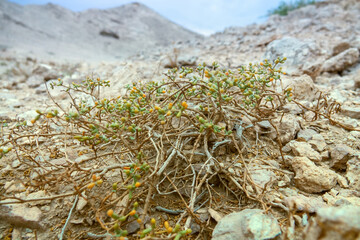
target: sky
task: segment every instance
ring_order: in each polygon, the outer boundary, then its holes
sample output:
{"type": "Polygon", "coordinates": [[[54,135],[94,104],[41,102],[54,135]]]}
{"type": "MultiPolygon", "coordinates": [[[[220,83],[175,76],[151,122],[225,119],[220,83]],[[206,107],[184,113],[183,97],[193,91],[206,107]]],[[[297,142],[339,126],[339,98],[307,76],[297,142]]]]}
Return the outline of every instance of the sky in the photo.
{"type": "MultiPolygon", "coordinates": [[[[136,0],[136,2],[140,2],[146,5],[168,19],[189,29],[202,34],[207,35],[223,30],[227,27],[234,26],[245,26],[254,23],[260,23],[266,21],[266,15],[270,9],[276,8],[282,2],[291,2],[291,0],[136,0]]],[[[116,7],[135,1],[121,0],[9,0],[23,5],[30,4],[45,4],[49,2],[56,4],[75,11],[83,11],[92,8],[98,8],[103,9],[116,7]]]]}

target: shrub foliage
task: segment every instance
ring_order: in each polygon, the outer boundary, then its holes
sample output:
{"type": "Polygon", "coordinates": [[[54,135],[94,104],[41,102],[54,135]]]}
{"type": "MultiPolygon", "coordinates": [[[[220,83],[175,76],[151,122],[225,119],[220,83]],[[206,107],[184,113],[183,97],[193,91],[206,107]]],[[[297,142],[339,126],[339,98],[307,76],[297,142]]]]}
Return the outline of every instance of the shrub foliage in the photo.
{"type": "MultiPolygon", "coordinates": [[[[279,91],[281,85],[281,77],[284,73],[279,65],[284,62],[285,58],[270,62],[266,60],[258,64],[250,64],[235,70],[222,69],[215,63],[211,66],[200,65],[196,68],[175,68],[168,71],[161,82],[135,82],[127,86],[125,95],[112,98],[101,98],[100,90],[110,86],[110,82],[104,80],[88,78],[81,83],[67,85],[60,79],[50,88],[60,88],[69,95],[70,105],[67,109],[54,101],[56,107],[45,110],[36,110],[37,115],[29,125],[23,122],[12,125],[3,124],[1,131],[0,147],[0,156],[19,160],[22,165],[23,182],[31,191],[46,190],[50,195],[46,200],[76,196],[87,198],[90,206],[89,210],[98,224],[97,232],[114,235],[123,239],[130,236],[137,238],[150,237],[166,237],[170,239],[179,239],[191,233],[190,226],[191,220],[200,223],[202,231],[209,231],[209,221],[206,225],[200,221],[196,211],[203,206],[215,208],[216,203],[213,199],[217,194],[210,183],[212,179],[218,178],[230,192],[234,192],[227,185],[231,183],[250,200],[258,202],[265,208],[275,204],[265,198],[266,188],[262,190],[253,182],[243,155],[252,148],[246,136],[246,126],[242,125],[242,120],[246,118],[254,123],[266,120],[274,127],[278,135],[278,144],[281,151],[281,145],[277,127],[273,120],[276,114],[281,115],[283,106],[292,100],[292,89],[285,86],[279,91]],[[166,196],[174,193],[178,198],[182,207],[182,211],[174,211],[181,216],[172,228],[168,222],[161,223],[157,220],[148,218],[151,209],[165,210],[151,201],[156,196],[166,196]],[[223,158],[217,153],[220,146],[228,146],[235,163],[242,167],[239,176],[235,176],[228,168],[224,167],[223,158]],[[142,227],[138,233],[128,233],[127,225],[135,221],[142,227]],[[184,189],[190,190],[184,195],[184,189]]],[[[27,202],[26,198],[3,194],[0,204],[27,202]]],[[[327,109],[323,114],[317,109],[313,111],[328,118],[332,112],[327,109]]],[[[169,213],[175,213],[170,209],[165,209],[169,213]]],[[[88,232],[89,237],[97,234],[88,232]]]]}

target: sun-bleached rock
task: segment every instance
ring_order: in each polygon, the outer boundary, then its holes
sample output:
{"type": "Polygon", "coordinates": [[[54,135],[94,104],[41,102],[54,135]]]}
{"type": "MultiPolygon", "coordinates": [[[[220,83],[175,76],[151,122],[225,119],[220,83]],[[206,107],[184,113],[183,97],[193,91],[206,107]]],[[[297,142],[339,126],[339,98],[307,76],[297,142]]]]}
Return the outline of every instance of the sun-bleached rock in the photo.
{"type": "Polygon", "coordinates": [[[284,37],[284,38],[276,40],[270,43],[267,47],[264,57],[266,59],[274,60],[279,57],[283,58],[285,57],[287,58],[286,62],[284,66],[289,74],[299,75],[303,72],[302,68],[306,62],[312,61],[319,52],[318,48],[315,42],[311,41],[303,41],[293,37],[284,37]]]}
{"type": "Polygon", "coordinates": [[[346,206],[332,207],[324,207],[319,209],[315,218],[310,221],[310,225],[303,239],[307,240],[326,239],[333,240],[340,239],[349,240],[353,239],[357,239],[360,234],[360,206],[347,205],[346,206]]]}
{"type": "Polygon", "coordinates": [[[10,205],[1,205],[0,208],[0,221],[4,221],[13,225],[17,227],[21,227],[35,229],[43,229],[43,224],[41,221],[42,212],[39,208],[35,207],[28,208],[23,204],[12,204],[10,205]]]}
{"type": "Polygon", "coordinates": [[[318,90],[313,81],[311,77],[305,74],[297,77],[291,77],[283,78],[283,83],[282,83],[284,88],[292,88],[293,97],[298,100],[305,100],[311,102],[315,99],[316,99],[317,95],[316,93],[318,90]]]}
{"type": "Polygon", "coordinates": [[[353,149],[350,147],[344,144],[338,144],[331,148],[330,157],[331,157],[330,166],[331,167],[335,169],[346,169],[346,165],[347,161],[351,158],[353,153],[353,149]]]}
{"type": "Polygon", "coordinates": [[[257,209],[246,209],[240,212],[235,212],[228,215],[224,217],[219,221],[214,230],[212,236],[212,240],[258,240],[273,239],[281,234],[281,230],[278,222],[275,217],[270,214],[266,214],[263,210],[257,209]]]}
{"type": "Polygon", "coordinates": [[[288,144],[295,156],[297,156],[306,157],[315,162],[319,162],[323,159],[322,158],[319,152],[315,151],[309,143],[305,142],[300,142],[293,140],[292,141],[288,143],[288,144]]]}
{"type": "Polygon", "coordinates": [[[341,113],[346,116],[356,119],[360,119],[360,107],[344,106],[341,109],[341,113]]]}
{"type": "Polygon", "coordinates": [[[310,128],[306,128],[308,129],[302,129],[298,132],[297,137],[297,139],[307,141],[311,140],[314,135],[319,133],[316,132],[316,131],[310,128]]]}
{"type": "Polygon", "coordinates": [[[303,195],[297,195],[295,196],[285,197],[284,201],[287,207],[292,210],[303,212],[315,213],[319,208],[326,206],[326,204],[322,198],[320,197],[307,197],[303,195]]]}
{"type": "Polygon", "coordinates": [[[314,149],[319,152],[320,152],[324,151],[327,145],[325,140],[323,136],[320,134],[316,134],[312,136],[312,139],[307,142],[312,146],[313,150],[314,149]]]}
{"type": "Polygon", "coordinates": [[[342,52],[335,56],[325,61],[322,67],[322,71],[325,72],[340,72],[355,64],[358,61],[359,57],[359,50],[356,48],[351,48],[347,50],[342,52]]]}
{"type": "MultiPolygon", "coordinates": [[[[280,139],[283,144],[285,144],[294,139],[297,133],[300,129],[299,119],[295,116],[291,114],[285,114],[283,117],[281,122],[277,124],[278,130],[280,135],[280,139]]],[[[272,131],[270,135],[271,138],[274,139],[276,138],[276,132],[272,131]]]]}
{"type": "Polygon", "coordinates": [[[295,178],[294,178],[296,186],[300,189],[306,192],[313,193],[317,193],[329,190],[335,186],[338,178],[337,174],[333,171],[324,167],[320,167],[315,165],[311,160],[306,157],[295,157],[289,161],[295,173],[295,178]]]}
{"type": "Polygon", "coordinates": [[[354,157],[347,161],[347,166],[346,175],[345,175],[349,182],[349,186],[353,189],[360,191],[360,161],[359,157],[354,157]]]}

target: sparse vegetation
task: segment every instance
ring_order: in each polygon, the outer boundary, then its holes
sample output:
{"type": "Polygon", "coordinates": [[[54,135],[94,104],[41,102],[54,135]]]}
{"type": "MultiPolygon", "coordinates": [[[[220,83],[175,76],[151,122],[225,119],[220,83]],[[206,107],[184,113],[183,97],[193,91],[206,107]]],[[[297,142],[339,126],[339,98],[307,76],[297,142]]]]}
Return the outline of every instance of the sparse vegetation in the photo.
{"type": "MultiPolygon", "coordinates": [[[[279,65],[284,62],[285,58],[240,67],[236,70],[220,69],[216,62],[211,66],[200,65],[196,68],[175,68],[168,71],[161,82],[137,82],[126,86],[127,94],[109,99],[100,97],[100,89],[111,86],[109,81],[88,78],[80,84],[65,85],[61,79],[50,87],[62,88],[69,96],[72,108],[66,109],[56,102],[58,109],[36,110],[37,115],[28,126],[25,122],[10,126],[3,124],[1,131],[0,148],[0,157],[5,155],[20,160],[22,167],[17,170],[24,177],[22,181],[31,191],[46,190],[49,195],[46,200],[75,196],[86,198],[89,204],[87,212],[98,223],[80,232],[66,231],[67,238],[93,237],[99,234],[115,236],[120,238],[172,239],[191,238],[191,221],[201,226],[197,233],[210,235],[214,224],[209,220],[202,223],[196,213],[203,206],[227,212],[224,206],[239,206],[241,202],[250,201],[266,209],[270,206],[280,206],[265,196],[268,191],[275,191],[269,186],[261,187],[255,184],[248,169],[249,160],[244,155],[255,154],[261,156],[267,147],[259,142],[266,140],[245,131],[247,127],[242,125],[242,119],[248,119],[254,123],[267,120],[277,132],[277,142],[268,143],[280,149],[278,156],[282,157],[280,137],[273,114],[283,114],[282,106],[293,100],[292,89],[284,85],[279,92],[282,74],[286,74],[279,65]],[[181,216],[164,221],[160,216],[150,216],[150,208],[181,216]],[[212,182],[216,178],[232,197],[220,195],[212,182]],[[128,232],[129,225],[135,223],[140,225],[140,231],[128,232]],[[160,206],[156,199],[168,198],[166,208],[160,206]],[[234,164],[238,165],[239,176],[235,176],[231,169],[234,164]],[[176,203],[170,203],[170,195],[175,195],[176,203]],[[226,152],[218,151],[225,146],[226,152]]],[[[332,111],[320,96],[314,118],[321,116],[330,118],[332,111]]],[[[1,194],[0,204],[23,203],[29,200],[6,194],[1,194]]],[[[52,226],[51,231],[59,231],[52,226]]]]}
{"type": "Polygon", "coordinates": [[[285,16],[288,15],[288,12],[292,11],[299,8],[309,5],[314,4],[318,1],[316,0],[296,0],[294,1],[290,1],[288,2],[282,1],[277,8],[273,9],[268,12],[268,16],[276,14],[281,16],[285,16]]]}

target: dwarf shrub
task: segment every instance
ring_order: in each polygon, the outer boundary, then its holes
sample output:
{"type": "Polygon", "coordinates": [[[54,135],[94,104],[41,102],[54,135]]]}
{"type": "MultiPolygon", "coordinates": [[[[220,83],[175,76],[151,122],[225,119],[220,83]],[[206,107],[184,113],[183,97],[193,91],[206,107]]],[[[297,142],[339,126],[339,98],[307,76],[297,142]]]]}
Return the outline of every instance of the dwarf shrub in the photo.
{"type": "MultiPolygon", "coordinates": [[[[235,144],[237,156],[242,156],[241,144],[239,132],[233,129],[244,117],[256,122],[267,120],[276,128],[272,121],[276,114],[282,114],[282,106],[292,100],[292,89],[281,85],[281,78],[285,73],[280,66],[287,58],[279,58],[272,62],[265,60],[259,63],[250,63],[237,69],[222,69],[216,62],[209,66],[203,64],[193,68],[176,68],[169,70],[161,81],[135,82],[126,86],[126,94],[108,98],[101,97],[100,90],[111,85],[107,80],[87,78],[80,84],[74,83],[67,85],[60,79],[55,83],[50,84],[51,88],[62,88],[69,96],[71,107],[65,108],[55,101],[56,107],[43,110],[36,110],[37,115],[28,126],[25,121],[10,127],[4,123],[1,128],[0,157],[13,153],[30,172],[37,171],[25,184],[34,191],[44,189],[60,198],[56,189],[72,186],[74,191],[63,195],[64,198],[73,195],[79,195],[85,192],[93,201],[91,210],[99,226],[107,234],[124,239],[128,237],[169,237],[177,240],[184,237],[192,232],[187,221],[186,226],[180,220],[184,217],[198,221],[194,206],[203,186],[212,176],[206,174],[203,180],[199,181],[189,167],[197,161],[206,169],[216,164],[215,169],[219,169],[221,164],[213,155],[213,151],[219,144],[230,143],[235,144]],[[173,228],[167,221],[163,224],[153,217],[148,224],[147,219],[153,195],[160,194],[164,180],[168,181],[167,189],[180,197],[185,210],[177,212],[183,214],[173,228]],[[190,198],[184,197],[179,190],[184,178],[193,178],[189,187],[193,189],[190,198]],[[78,156],[87,154],[87,158],[70,159],[65,151],[69,148],[79,149],[78,156]],[[125,226],[135,221],[140,225],[140,232],[129,234],[125,226]],[[207,160],[194,160],[194,151],[199,148],[203,149],[207,160]],[[190,157],[184,157],[183,147],[190,144],[193,148],[190,157]],[[66,158],[64,165],[58,166],[52,163],[52,159],[66,158]],[[116,209],[116,203],[124,201],[122,209],[116,209]],[[113,178],[106,175],[112,171],[116,173],[113,178]],[[171,165],[172,159],[177,159],[177,165],[171,165]]],[[[265,204],[265,200],[242,187],[247,197],[265,204]]],[[[12,196],[2,195],[0,201],[14,199],[12,196]]],[[[251,189],[256,189],[255,183],[245,181],[244,185],[251,185],[251,189]]],[[[23,198],[14,202],[27,202],[23,198]]]]}

